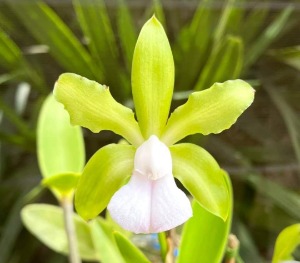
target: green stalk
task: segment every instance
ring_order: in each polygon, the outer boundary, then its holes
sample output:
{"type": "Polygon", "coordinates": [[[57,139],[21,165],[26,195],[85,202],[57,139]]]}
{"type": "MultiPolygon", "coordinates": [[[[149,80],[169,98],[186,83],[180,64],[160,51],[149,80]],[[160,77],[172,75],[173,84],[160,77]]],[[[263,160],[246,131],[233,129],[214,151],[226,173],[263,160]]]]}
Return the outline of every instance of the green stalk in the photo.
{"type": "Polygon", "coordinates": [[[167,237],[166,232],[160,232],[162,233],[158,233],[158,238],[161,249],[161,257],[163,262],[165,262],[166,257],[168,252],[168,248],[167,237]]]}
{"type": "Polygon", "coordinates": [[[73,219],[73,207],[72,198],[71,198],[66,197],[61,200],[61,205],[63,209],[64,218],[65,230],[67,235],[69,251],[69,262],[72,263],[81,263],[81,259],[79,253],[75,227],[73,219]]]}

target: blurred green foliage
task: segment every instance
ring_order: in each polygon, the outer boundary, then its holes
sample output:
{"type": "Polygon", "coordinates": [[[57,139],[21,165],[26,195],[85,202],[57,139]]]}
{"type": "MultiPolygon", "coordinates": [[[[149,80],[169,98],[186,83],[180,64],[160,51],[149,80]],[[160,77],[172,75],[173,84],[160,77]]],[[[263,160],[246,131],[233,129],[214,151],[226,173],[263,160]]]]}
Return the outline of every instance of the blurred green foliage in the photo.
{"type": "MultiPolygon", "coordinates": [[[[61,73],[68,71],[79,74],[109,86],[114,98],[129,106],[133,106],[130,91],[130,75],[132,55],[138,32],[143,23],[154,12],[164,24],[171,43],[175,61],[176,75],[175,90],[172,107],[174,108],[185,100],[192,91],[205,89],[215,82],[229,79],[242,78],[250,82],[257,90],[255,103],[228,132],[203,138],[191,136],[185,140],[205,146],[231,176],[235,198],[232,232],[236,234],[241,243],[240,253],[245,262],[266,262],[271,259],[276,236],[283,228],[300,220],[300,125],[299,121],[300,101],[299,47],[300,43],[299,26],[299,1],[267,1],[258,2],[242,0],[217,1],[213,0],[193,1],[148,1],[117,0],[113,2],[100,0],[47,1],[7,1],[0,1],[0,209],[0,263],[36,262],[55,263],[66,262],[66,258],[49,250],[23,229],[20,219],[20,210],[24,205],[37,199],[44,202],[55,202],[49,193],[39,186],[41,177],[37,164],[35,137],[38,112],[47,94],[52,91],[55,81],[61,73]]],[[[97,137],[85,129],[87,159],[100,147],[110,142],[117,142],[120,137],[104,131],[97,137]]]]}

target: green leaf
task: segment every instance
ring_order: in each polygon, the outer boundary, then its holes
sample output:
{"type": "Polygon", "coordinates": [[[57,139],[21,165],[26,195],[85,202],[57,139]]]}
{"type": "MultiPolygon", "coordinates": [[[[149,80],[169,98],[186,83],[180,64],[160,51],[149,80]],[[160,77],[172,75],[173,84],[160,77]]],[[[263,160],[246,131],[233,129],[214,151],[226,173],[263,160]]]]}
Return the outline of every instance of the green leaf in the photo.
{"type": "Polygon", "coordinates": [[[105,4],[103,0],[73,0],[74,7],[81,27],[88,40],[88,46],[93,57],[100,66],[108,85],[110,85],[116,96],[119,94],[127,95],[129,92],[123,82],[119,60],[118,48],[116,42],[105,4]]]}
{"type": "Polygon", "coordinates": [[[127,68],[131,70],[133,53],[134,51],[135,44],[137,40],[137,33],[133,22],[132,17],[124,0],[118,0],[118,11],[117,20],[118,34],[120,38],[120,42],[124,55],[127,68]]]}
{"type": "Polygon", "coordinates": [[[129,240],[123,235],[121,233],[115,232],[114,235],[119,249],[126,263],[133,263],[131,262],[140,263],[150,263],[150,262],[142,252],[129,240]]]}
{"type": "Polygon", "coordinates": [[[247,181],[255,188],[257,192],[266,197],[292,217],[300,221],[300,213],[299,215],[300,207],[300,195],[281,185],[263,177],[256,175],[252,174],[247,176],[247,181]]]}
{"type": "Polygon", "coordinates": [[[79,125],[87,128],[94,132],[98,132],[102,130],[110,130],[122,136],[132,144],[137,146],[143,142],[143,138],[138,125],[134,117],[132,110],[115,101],[111,95],[108,87],[75,74],[69,73],[65,73],[60,76],[55,85],[54,92],[55,98],[64,105],[66,110],[69,112],[72,125],[79,125]]]}
{"type": "Polygon", "coordinates": [[[230,197],[228,191],[226,182],[222,171],[217,163],[209,153],[199,146],[192,144],[185,143],[183,144],[174,145],[170,147],[173,163],[173,171],[174,175],[194,197],[202,207],[225,221],[227,219],[230,208],[230,197]]]}
{"type": "Polygon", "coordinates": [[[104,263],[124,263],[126,262],[119,251],[116,243],[113,237],[112,230],[105,222],[102,218],[98,218],[94,220],[90,223],[90,224],[92,236],[95,248],[97,252],[97,257],[104,263]]]}
{"type": "Polygon", "coordinates": [[[48,187],[58,193],[64,196],[72,195],[77,185],[78,181],[80,177],[80,174],[70,173],[62,173],[64,174],[59,174],[45,178],[43,179],[42,184],[48,187]]]}
{"type": "Polygon", "coordinates": [[[243,67],[247,68],[253,64],[263,53],[269,46],[278,36],[282,31],[284,28],[289,18],[293,11],[293,6],[289,6],[283,10],[276,18],[265,30],[261,35],[260,37],[256,39],[254,43],[251,47],[247,49],[247,53],[245,57],[245,66],[243,67]]]}
{"type": "Polygon", "coordinates": [[[179,36],[175,44],[174,49],[174,56],[176,64],[176,78],[175,85],[181,89],[185,90],[188,89],[192,89],[195,82],[198,78],[201,71],[206,62],[211,44],[212,38],[211,29],[212,19],[214,15],[211,8],[209,8],[213,1],[211,0],[205,0],[200,2],[194,15],[191,22],[184,28],[180,31],[179,36]]]}
{"type": "Polygon", "coordinates": [[[300,70],[300,46],[292,46],[294,47],[289,47],[272,51],[271,54],[272,55],[277,59],[297,69],[298,70],[300,70]]]}
{"type": "Polygon", "coordinates": [[[281,232],[277,238],[275,246],[274,255],[273,253],[272,263],[279,263],[285,260],[293,259],[292,253],[293,253],[296,248],[300,243],[300,224],[295,224],[286,228],[281,232]]]}
{"type": "MultiPolygon", "coordinates": [[[[68,244],[67,237],[65,232],[63,216],[63,212],[61,208],[55,206],[43,204],[33,204],[25,206],[22,210],[21,216],[23,223],[30,232],[43,243],[50,248],[55,251],[67,255],[68,253],[68,244]]],[[[79,250],[81,258],[85,260],[97,260],[96,252],[94,248],[89,227],[89,225],[85,222],[78,216],[75,214],[73,215],[76,230],[78,245],[79,250]]]]}
{"type": "Polygon", "coordinates": [[[92,63],[92,58],[86,50],[67,26],[50,7],[41,1],[20,2],[17,5],[11,1],[5,1],[18,17],[30,33],[41,43],[49,46],[50,52],[56,60],[65,70],[83,75],[87,77],[100,80],[102,78],[100,69],[92,63]]]}
{"type": "Polygon", "coordinates": [[[39,164],[43,177],[49,177],[58,174],[71,172],[78,173],[82,172],[85,161],[85,152],[82,132],[80,127],[71,127],[68,114],[64,109],[62,105],[55,100],[52,94],[47,97],[44,103],[41,110],[38,121],[37,135],[38,157],[39,164]]]}
{"type": "Polygon", "coordinates": [[[235,79],[240,75],[243,63],[243,43],[240,38],[231,36],[227,36],[212,52],[204,68],[194,89],[197,90],[202,90],[207,88],[216,82],[222,82],[229,79],[235,79]]]}
{"type": "Polygon", "coordinates": [[[162,26],[158,20],[153,16],[144,26],[141,31],[134,51],[132,71],[132,89],[136,112],[139,123],[142,133],[146,139],[151,135],[156,135],[159,137],[166,122],[169,114],[174,82],[174,64],[171,49],[166,35],[162,26]]]}
{"type": "MultiPolygon", "coordinates": [[[[205,210],[195,200],[193,203],[193,217],[184,225],[181,243],[179,250],[180,251],[177,263],[221,263],[226,247],[231,224],[232,211],[229,215],[226,222],[205,210]]],[[[224,172],[230,193],[231,200],[230,209],[232,209],[232,193],[229,176],[224,172]]]]}
{"type": "Polygon", "coordinates": [[[226,129],[230,128],[236,121],[239,116],[250,106],[254,99],[254,89],[247,83],[241,80],[235,80],[233,81],[227,81],[223,83],[216,83],[210,88],[206,90],[192,93],[189,97],[188,101],[183,105],[177,108],[172,114],[169,119],[161,140],[168,145],[171,145],[185,137],[192,134],[199,133],[206,135],[212,133],[219,133],[226,129]]]}
{"type": "Polygon", "coordinates": [[[0,66],[8,70],[14,70],[19,63],[22,58],[21,51],[15,43],[6,35],[4,31],[1,30],[1,27],[0,29],[0,66]]]}
{"type": "Polygon", "coordinates": [[[110,144],[97,151],[92,157],[87,164],[79,181],[77,190],[75,194],[75,204],[77,212],[85,219],[90,219],[96,217],[107,205],[114,193],[124,184],[126,180],[131,174],[133,170],[133,160],[135,152],[135,148],[129,145],[122,145],[110,144]]]}

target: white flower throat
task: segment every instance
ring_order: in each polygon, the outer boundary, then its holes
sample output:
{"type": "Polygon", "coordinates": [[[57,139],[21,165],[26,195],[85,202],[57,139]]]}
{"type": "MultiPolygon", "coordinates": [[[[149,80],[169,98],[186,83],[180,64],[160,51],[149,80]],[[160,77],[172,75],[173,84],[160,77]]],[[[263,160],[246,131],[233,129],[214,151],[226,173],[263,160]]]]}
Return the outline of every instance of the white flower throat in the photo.
{"type": "Polygon", "coordinates": [[[155,233],[165,231],[173,228],[183,223],[192,216],[192,209],[188,198],[176,185],[172,173],[172,158],[169,148],[164,144],[153,134],[149,139],[139,146],[135,154],[134,163],[134,170],[129,182],[118,190],[111,199],[108,208],[111,215],[114,220],[125,229],[137,233],[155,233]]]}

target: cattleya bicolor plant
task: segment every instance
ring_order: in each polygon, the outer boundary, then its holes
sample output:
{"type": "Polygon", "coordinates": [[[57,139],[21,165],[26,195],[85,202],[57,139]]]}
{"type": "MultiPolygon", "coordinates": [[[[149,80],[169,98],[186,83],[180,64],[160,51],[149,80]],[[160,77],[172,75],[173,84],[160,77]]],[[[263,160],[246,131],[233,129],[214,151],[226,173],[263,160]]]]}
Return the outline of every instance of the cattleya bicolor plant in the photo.
{"type": "Polygon", "coordinates": [[[208,134],[220,132],[229,128],[252,102],[254,98],[254,91],[251,86],[241,80],[228,81],[222,84],[217,83],[207,90],[192,93],[186,103],[179,107],[169,116],[174,83],[174,64],[171,49],[166,35],[160,22],[153,16],[142,28],[134,50],[132,70],[132,90],[137,121],[132,110],[115,101],[111,95],[108,87],[74,74],[68,73],[62,74],[55,85],[54,95],[59,102],[63,103],[70,116],[71,124],[84,126],[94,132],[110,130],[122,136],[128,143],[110,144],[97,151],[88,162],[79,181],[75,196],[75,205],[78,213],[85,219],[94,218],[107,207],[113,219],[125,229],[138,233],[161,232],[171,229],[183,223],[193,215],[188,197],[175,184],[174,175],[202,207],[224,220],[228,217],[230,206],[230,197],[224,174],[212,156],[204,149],[196,145],[188,143],[174,144],[187,136],[196,133],[208,134]]]}

